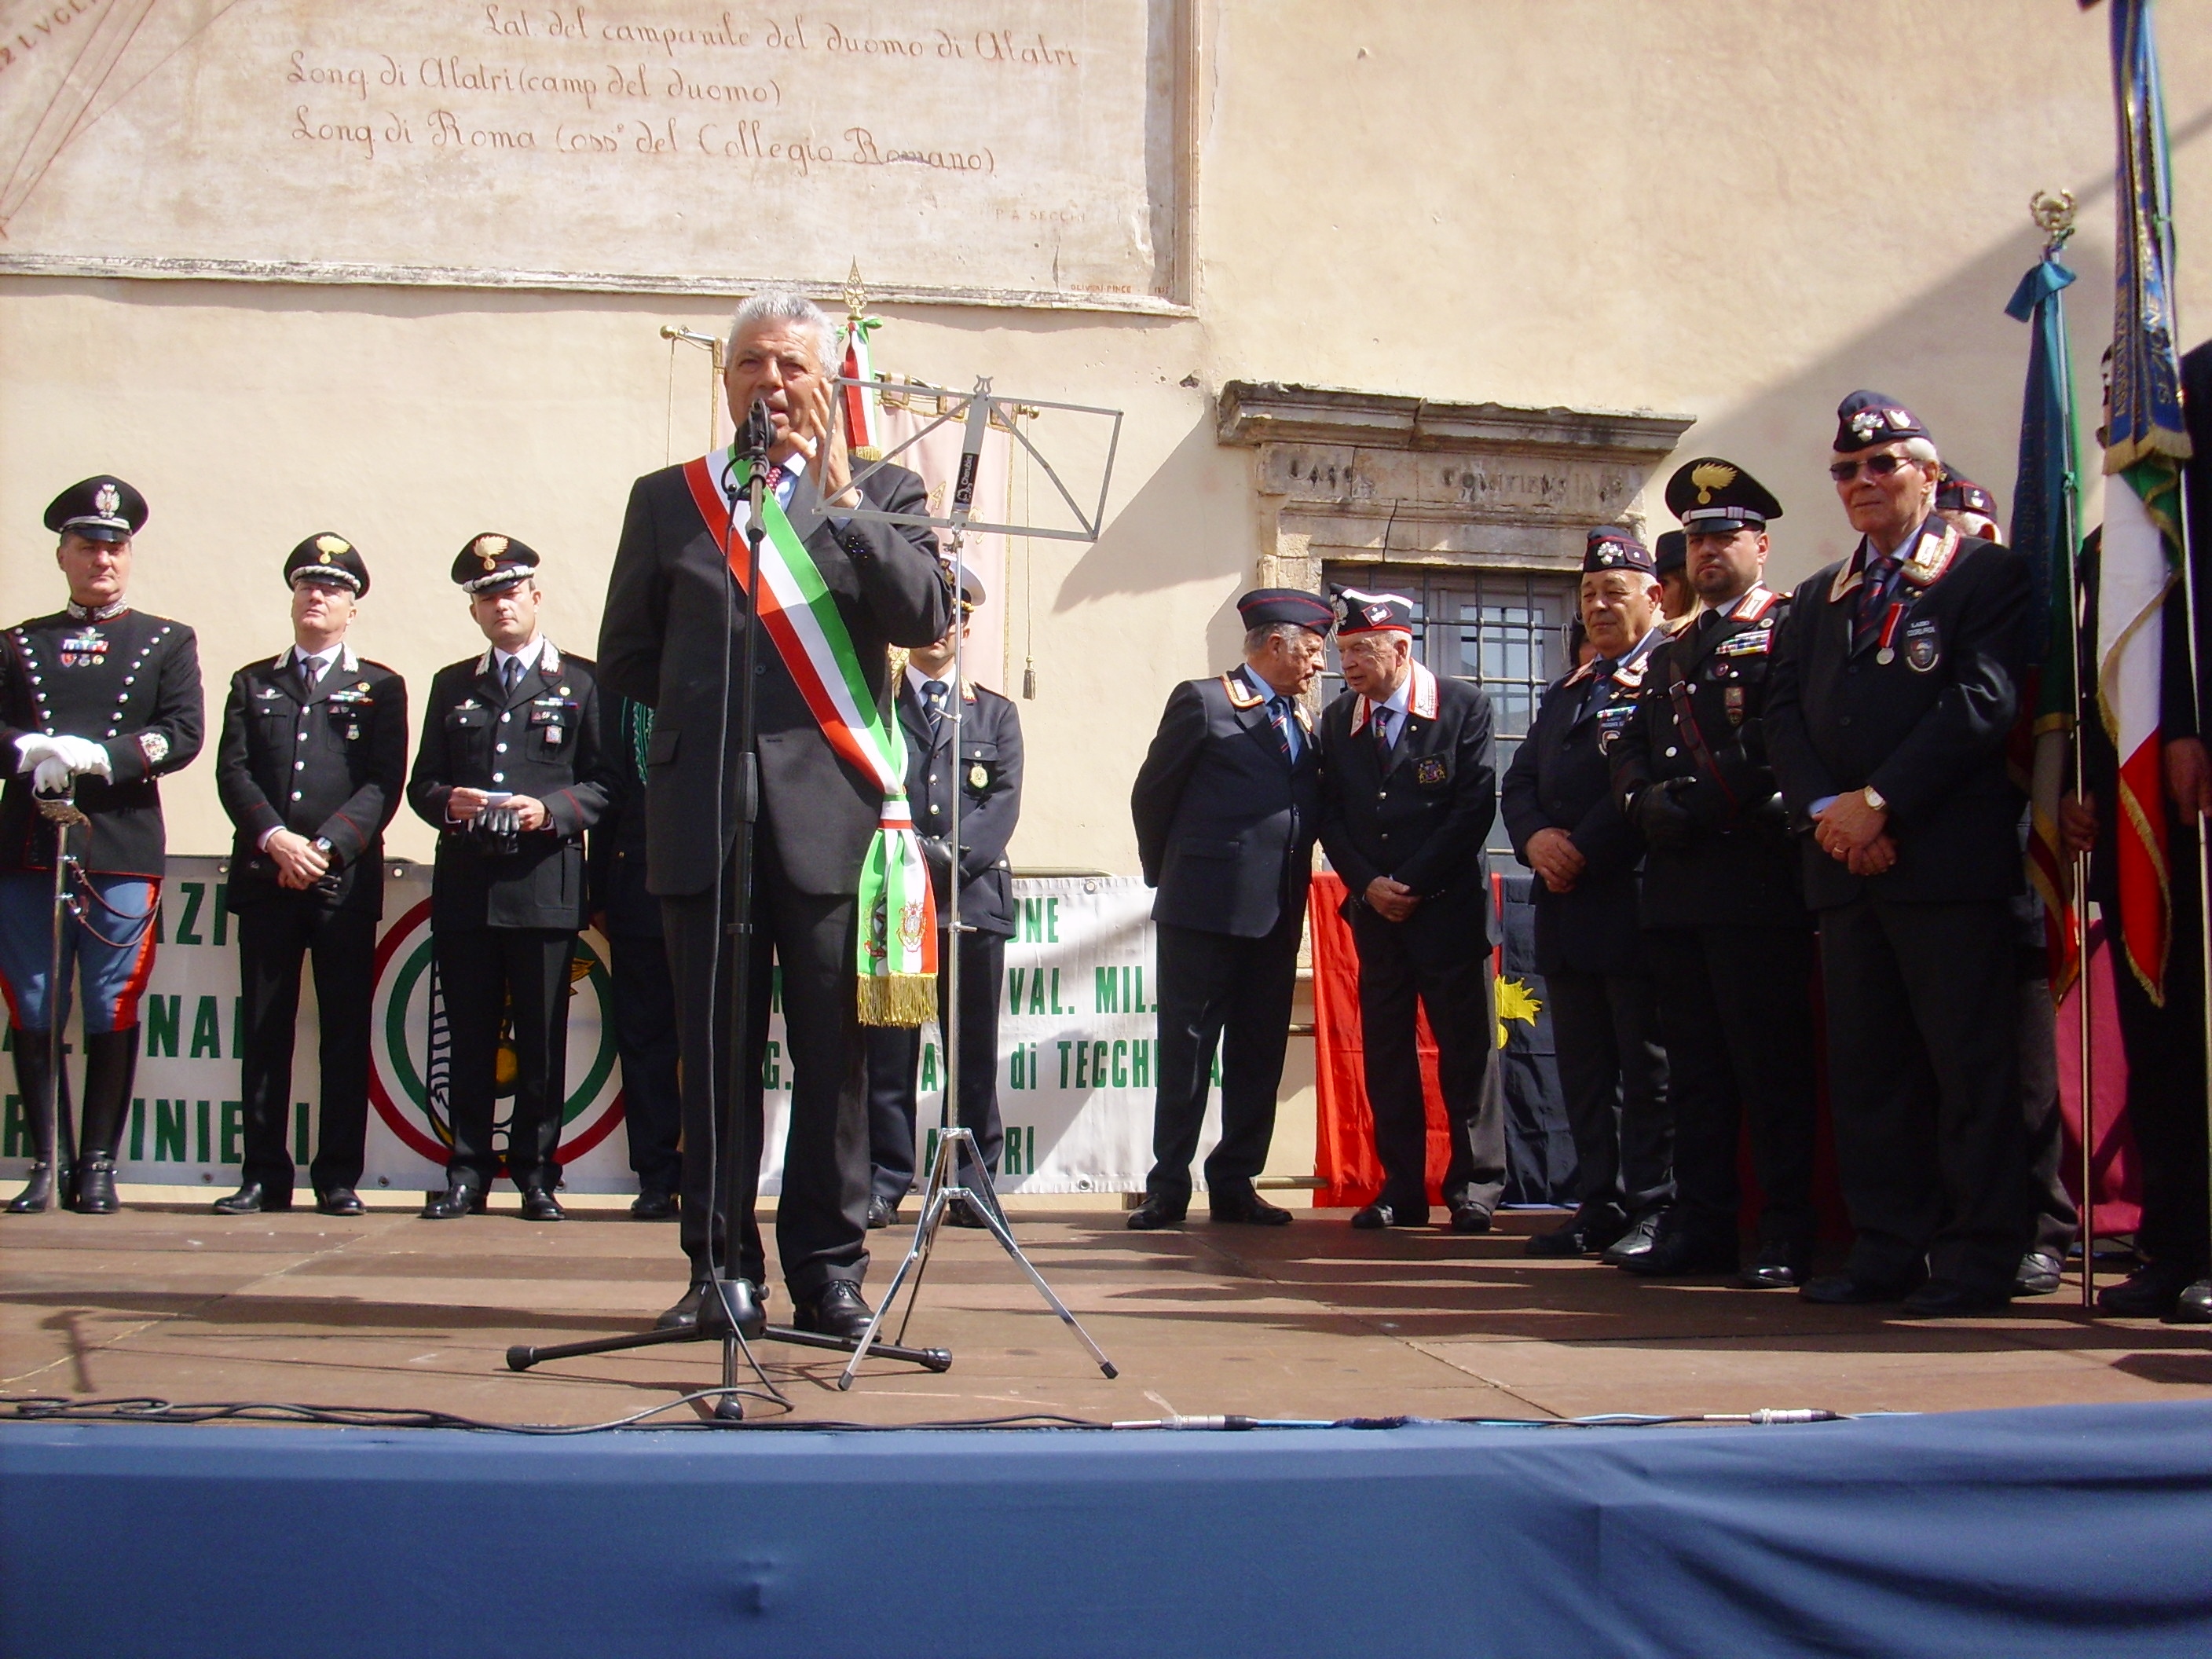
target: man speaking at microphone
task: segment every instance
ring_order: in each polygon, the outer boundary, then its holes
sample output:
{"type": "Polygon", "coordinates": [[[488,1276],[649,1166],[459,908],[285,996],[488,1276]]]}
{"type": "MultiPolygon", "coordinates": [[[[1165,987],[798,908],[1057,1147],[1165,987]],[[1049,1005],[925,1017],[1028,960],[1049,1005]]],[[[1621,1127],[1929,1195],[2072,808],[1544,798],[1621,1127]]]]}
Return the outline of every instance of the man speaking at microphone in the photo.
{"type": "Polygon", "coordinates": [[[835,397],[832,326],[819,308],[793,290],[767,290],[738,307],[728,341],[724,389],[740,429],[757,399],[771,420],[761,554],[761,620],[755,669],[759,790],[753,866],[750,992],[742,1100],[730,1101],[737,838],[741,826],[740,675],[750,596],[746,590],[749,469],[730,449],[641,477],[633,487],[604,611],[600,649],[602,683],[656,711],[647,765],[647,888],[660,899],[680,1024],[684,1159],[680,1225],[692,1284],[661,1323],[691,1325],[716,1261],[764,1294],[765,1255],[752,1212],[763,1121],[761,1071],[769,1006],[769,951],[779,966],[793,1088],[777,1232],[780,1258],[801,1328],[857,1339],[870,1318],[860,1294],[871,1172],[861,1017],[911,1016],[883,982],[907,952],[896,904],[908,851],[921,870],[903,799],[903,760],[886,690],[888,646],[925,647],[944,636],[952,619],[950,592],[932,531],[845,516],[860,507],[921,514],[927,509],[920,478],[887,465],[855,488],[835,397]],[[720,1208],[715,1155],[728,1156],[733,1139],[740,1158],[733,1217],[720,1208]]]}

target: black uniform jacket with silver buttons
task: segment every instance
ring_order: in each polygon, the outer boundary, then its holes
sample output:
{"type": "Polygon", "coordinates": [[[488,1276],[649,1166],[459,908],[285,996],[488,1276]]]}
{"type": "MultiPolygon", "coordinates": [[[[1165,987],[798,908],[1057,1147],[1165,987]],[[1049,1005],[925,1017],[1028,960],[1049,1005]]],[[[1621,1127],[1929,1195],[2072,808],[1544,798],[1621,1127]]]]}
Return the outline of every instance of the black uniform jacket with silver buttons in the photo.
{"type": "Polygon", "coordinates": [[[1303,910],[1319,814],[1319,747],[1304,726],[1298,759],[1293,763],[1266,708],[1272,693],[1256,674],[1243,666],[1224,676],[1182,683],[1172,691],[1132,792],[1132,811],[1143,879],[1157,891],[1152,914],[1155,921],[1239,938],[1262,939],[1273,931],[1288,905],[1303,910]]]}
{"type": "Polygon", "coordinates": [[[1330,861],[1349,889],[1349,903],[1364,904],[1365,890],[1375,878],[1385,875],[1409,887],[1424,900],[1416,915],[1432,930],[1449,925],[1467,931],[1470,942],[1488,940],[1492,909],[1484,844],[1498,809],[1492,710],[1487,695],[1474,682],[1434,677],[1415,664],[1416,684],[1384,772],[1370,729],[1353,726],[1363,699],[1347,691],[1325,709],[1320,725],[1323,777],[1321,840],[1330,861]]]}
{"type": "Polygon", "coordinates": [[[330,844],[332,873],[313,891],[327,907],[381,913],[383,882],[381,836],[402,802],[408,732],[406,689],[393,671],[343,647],[311,693],[306,689],[292,651],[241,667],[231,682],[216,759],[217,794],[236,829],[229,893],[231,908],[244,908],[292,892],[279,884],[277,864],[260,846],[271,830],[282,829],[330,844]]]}
{"type": "Polygon", "coordinates": [[[1820,570],[1797,588],[1774,646],[1765,726],[1767,750],[1793,823],[1807,828],[1814,801],[1871,785],[1887,800],[1898,861],[1881,877],[1856,878],[1805,836],[1802,848],[1806,900],[1815,911],[1850,902],[1864,890],[1897,901],[1951,902],[2010,897],[2023,881],[2016,830],[2025,797],[2007,774],[2006,744],[2018,710],[2029,609],[2029,566],[2012,549],[1962,537],[1938,576],[1923,586],[1900,580],[1896,594],[1906,603],[1889,645],[1853,646],[1853,616],[1863,552],[1820,570]]]}
{"type": "Polygon", "coordinates": [[[70,848],[90,872],[161,878],[165,872],[166,841],[157,778],[184,767],[198,755],[204,739],[203,695],[195,635],[185,624],[128,609],[97,621],[73,605],[68,611],[25,622],[8,630],[0,650],[0,762],[9,773],[0,800],[0,871],[52,870],[53,835],[33,802],[33,774],[15,770],[17,738],[33,734],[76,736],[100,744],[109,757],[110,777],[83,775],[76,780],[76,801],[91,820],[90,829],[73,831],[70,848]]]}
{"type": "Polygon", "coordinates": [[[1532,884],[1536,971],[1627,975],[1644,969],[1638,902],[1638,837],[1614,805],[1606,752],[1633,711],[1649,665],[1646,653],[1598,680],[1594,665],[1585,665],[1546,689],[1534,724],[1504,773],[1500,787],[1500,811],[1515,853],[1526,864],[1528,842],[1547,827],[1565,831],[1586,863],[1571,890],[1555,894],[1540,878],[1532,884]]]}
{"type": "Polygon", "coordinates": [[[1614,793],[1627,813],[1642,790],[1678,777],[1692,780],[1679,798],[1697,823],[1691,845],[1648,848],[1642,886],[1642,916],[1647,927],[1810,926],[1802,896],[1800,856],[1767,757],[1764,721],[1775,637],[1789,611],[1790,600],[1759,584],[1727,605],[1698,612],[1650,655],[1639,699],[1609,749],[1614,793]],[[1674,690],[1678,678],[1686,693],[1690,719],[1680,719],[1674,690]],[[1700,760],[1690,724],[1710,758],[1700,760]]]}
{"type": "Polygon", "coordinates": [[[985,933],[1011,938],[1015,930],[1011,870],[1006,852],[1020,812],[1023,747],[1018,714],[1012,701],[983,687],[963,684],[957,760],[954,759],[950,710],[939,736],[933,742],[927,715],[909,678],[902,674],[896,702],[907,750],[907,782],[910,810],[930,863],[941,925],[948,894],[951,798],[956,785],[960,790],[961,922],[985,933]]]}
{"type": "Polygon", "coordinates": [[[597,681],[590,661],[561,653],[547,641],[537,666],[521,675],[511,694],[501,690],[492,651],[439,671],[424,706],[422,735],[407,792],[418,815],[440,830],[434,877],[433,924],[453,928],[581,928],[586,917],[584,832],[597,821],[608,799],[597,681]],[[522,835],[516,853],[490,854],[446,817],[447,799],[455,787],[535,797],[548,809],[548,827],[522,835]]]}

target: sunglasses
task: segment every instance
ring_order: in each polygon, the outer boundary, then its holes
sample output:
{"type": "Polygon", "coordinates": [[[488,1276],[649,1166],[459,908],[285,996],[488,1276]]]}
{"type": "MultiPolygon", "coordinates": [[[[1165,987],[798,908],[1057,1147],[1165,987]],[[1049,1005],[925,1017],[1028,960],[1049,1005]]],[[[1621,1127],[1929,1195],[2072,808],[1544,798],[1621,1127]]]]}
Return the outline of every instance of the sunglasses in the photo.
{"type": "Polygon", "coordinates": [[[1859,460],[1838,461],[1832,463],[1828,470],[1831,477],[1838,483],[1848,482],[1856,477],[1862,467],[1872,477],[1887,477],[1902,467],[1916,464],[1911,457],[1886,452],[1859,460]]]}

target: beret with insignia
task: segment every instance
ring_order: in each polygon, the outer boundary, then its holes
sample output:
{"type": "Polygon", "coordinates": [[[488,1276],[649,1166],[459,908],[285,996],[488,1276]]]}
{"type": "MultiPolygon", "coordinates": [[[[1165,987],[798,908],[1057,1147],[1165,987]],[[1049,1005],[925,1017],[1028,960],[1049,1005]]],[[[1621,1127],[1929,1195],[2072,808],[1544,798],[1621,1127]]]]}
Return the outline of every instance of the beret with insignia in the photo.
{"type": "Polygon", "coordinates": [[[1654,544],[1654,574],[1662,577],[1686,567],[1686,537],[1681,530],[1662,532],[1654,544]]]}
{"type": "Polygon", "coordinates": [[[1937,511],[1961,511],[1977,514],[1993,520],[1998,516],[1995,499],[1985,489],[1954,471],[1947,470],[1938,489],[1935,504],[1937,511]]]}
{"type": "Polygon", "coordinates": [[[63,534],[76,534],[88,540],[116,544],[128,539],[143,526],[150,514],[144,496],[129,483],[110,475],[100,475],[76,483],[54,498],[45,512],[44,523],[48,530],[63,534]]]}
{"type": "Polygon", "coordinates": [[[1326,635],[1334,619],[1334,611],[1321,596],[1304,590],[1290,588],[1263,588],[1249,591],[1237,600],[1237,608],[1247,630],[1280,622],[1295,624],[1318,634],[1326,635]]]}
{"type": "Polygon", "coordinates": [[[1836,453],[1845,454],[1914,437],[1927,438],[1931,435],[1917,416],[1897,400],[1876,391],[1860,390],[1847,396],[1838,408],[1838,428],[1833,447],[1836,453]]]}
{"type": "Polygon", "coordinates": [[[455,558],[451,574],[453,581],[472,595],[512,586],[532,576],[539,564],[539,554],[522,542],[501,534],[485,533],[471,538],[455,558]]]}
{"type": "Polygon", "coordinates": [[[1415,609],[1414,600],[1401,594],[1339,587],[1335,592],[1342,611],[1337,631],[1340,638],[1364,633],[1395,632],[1412,635],[1415,609]]]}
{"type": "Polygon", "coordinates": [[[1656,576],[1655,559],[1650,550],[1627,532],[1616,526],[1598,526],[1588,531],[1585,553],[1581,568],[1583,574],[1609,570],[1633,570],[1656,576]]]}
{"type": "Polygon", "coordinates": [[[1665,492],[1666,505],[1689,534],[1729,534],[1742,529],[1759,529],[1784,514],[1780,504],[1767,489],[1738,465],[1717,457],[1701,457],[1682,465],[1670,477],[1665,492]]]}
{"type": "Polygon", "coordinates": [[[295,586],[305,580],[344,586],[357,596],[367,593],[370,577],[361,555],[347,539],[332,532],[319,532],[301,541],[285,559],[283,572],[288,586],[295,586]]]}

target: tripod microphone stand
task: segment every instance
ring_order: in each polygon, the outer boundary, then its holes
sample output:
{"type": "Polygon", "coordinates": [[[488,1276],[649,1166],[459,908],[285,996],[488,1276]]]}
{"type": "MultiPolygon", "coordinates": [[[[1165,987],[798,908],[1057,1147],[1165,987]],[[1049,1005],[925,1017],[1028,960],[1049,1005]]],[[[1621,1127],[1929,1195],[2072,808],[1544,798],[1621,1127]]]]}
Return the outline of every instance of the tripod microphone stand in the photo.
{"type": "MultiPolygon", "coordinates": [[[[790,1404],[761,1365],[751,1343],[762,1340],[854,1353],[854,1364],[866,1346],[843,1338],[769,1324],[751,1282],[730,1270],[731,1235],[744,1221],[739,1202],[747,1170],[757,1170],[760,1151],[750,1131],[758,1115],[748,1104],[760,1082],[759,1059],[752,1053],[753,884],[758,805],[757,660],[761,640],[758,595],[769,451],[775,435],[767,405],[757,399],[732,443],[731,463],[721,481],[725,499],[733,498],[732,479],[738,462],[746,462],[749,492],[745,622],[734,676],[738,694],[738,823],[732,860],[734,918],[717,927],[719,936],[733,940],[730,1008],[731,1051],[726,1060],[728,1115],[714,1149],[717,1211],[724,1221],[719,1243],[712,1216],[707,1231],[710,1269],[695,1326],[545,1346],[514,1345],[505,1356],[510,1370],[520,1372],[550,1360],[678,1343],[719,1341],[722,1349],[722,1390],[711,1409],[716,1420],[737,1423],[744,1416],[738,1381],[740,1359],[778,1404],[790,1404]]],[[[940,1373],[952,1364],[948,1351],[877,1345],[876,1352],[940,1373]]],[[[726,719],[733,672],[728,650],[735,616],[725,628],[722,706],[726,719]]],[[[717,787],[717,814],[726,808],[726,793],[717,787]]],[[[726,727],[719,753],[730,754],[726,727]]],[[[726,605],[737,604],[725,580],[726,605]]]]}

